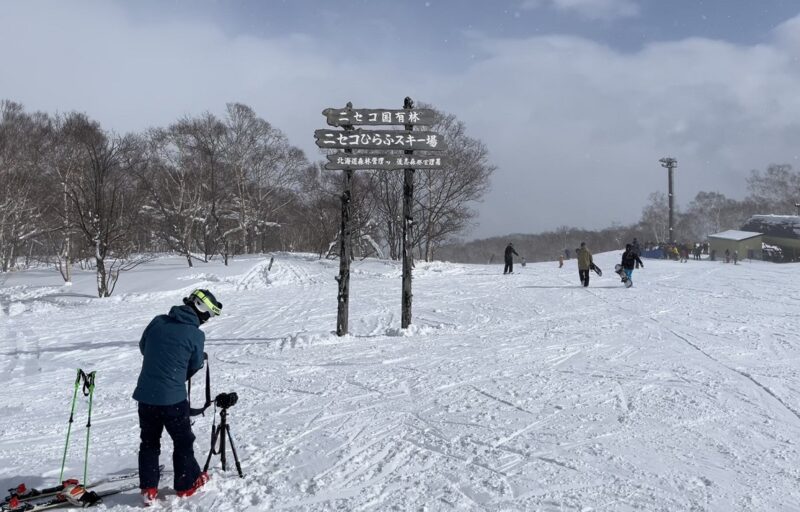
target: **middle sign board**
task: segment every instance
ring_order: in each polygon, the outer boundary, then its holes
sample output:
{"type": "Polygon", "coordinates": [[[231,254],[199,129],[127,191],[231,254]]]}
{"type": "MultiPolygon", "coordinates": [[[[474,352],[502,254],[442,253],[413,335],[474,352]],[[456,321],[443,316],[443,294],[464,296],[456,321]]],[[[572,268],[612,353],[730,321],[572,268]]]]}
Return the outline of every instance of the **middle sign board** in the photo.
{"type": "Polygon", "coordinates": [[[372,130],[368,131],[358,130],[350,130],[346,131],[326,129],[315,130],[316,146],[325,149],[368,149],[391,150],[418,150],[439,151],[447,149],[443,139],[438,133],[427,131],[372,130]]]}

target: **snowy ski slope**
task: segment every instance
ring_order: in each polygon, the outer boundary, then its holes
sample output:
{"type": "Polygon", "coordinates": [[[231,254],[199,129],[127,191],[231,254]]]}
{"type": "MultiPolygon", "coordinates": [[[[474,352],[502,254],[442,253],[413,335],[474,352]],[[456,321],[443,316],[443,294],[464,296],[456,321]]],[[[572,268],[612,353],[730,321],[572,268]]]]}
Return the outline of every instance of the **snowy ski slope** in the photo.
{"type": "MultiPolygon", "coordinates": [[[[53,485],[58,476],[76,367],[98,372],[91,437],[90,475],[135,469],[138,446],[136,403],[130,398],[140,366],[139,335],[153,316],[166,312],[194,287],[209,287],[224,304],[223,316],[205,326],[214,393],[236,391],[240,398],[229,417],[246,478],[222,471],[215,456],[212,479],[203,494],[186,500],[167,495],[162,510],[219,511],[302,510],[800,511],[800,410],[799,269],[797,264],[644,261],[647,268],[634,272],[634,288],[624,289],[612,271],[620,252],[595,256],[605,275],[580,288],[575,262],[517,265],[515,275],[502,276],[502,265],[417,264],[414,274],[414,325],[407,331],[400,330],[400,267],[397,263],[371,260],[353,263],[349,337],[335,337],[337,263],[305,255],[277,254],[271,273],[265,270],[270,256],[242,258],[225,267],[216,262],[189,269],[179,257],[164,257],[122,276],[114,298],[94,299],[94,275],[79,272],[72,287],[62,287],[56,271],[27,271],[0,276],[0,464],[0,490],[24,481],[31,485],[53,485]]],[[[69,476],[81,476],[86,408],[79,404],[68,463],[69,476]]],[[[208,414],[195,422],[196,454],[202,465],[207,455],[212,416],[208,414]]],[[[140,508],[137,492],[110,497],[104,507],[118,512],[140,508]]],[[[165,440],[161,462],[170,465],[171,444],[165,440]]],[[[202,377],[193,392],[195,404],[201,401],[202,377]]]]}

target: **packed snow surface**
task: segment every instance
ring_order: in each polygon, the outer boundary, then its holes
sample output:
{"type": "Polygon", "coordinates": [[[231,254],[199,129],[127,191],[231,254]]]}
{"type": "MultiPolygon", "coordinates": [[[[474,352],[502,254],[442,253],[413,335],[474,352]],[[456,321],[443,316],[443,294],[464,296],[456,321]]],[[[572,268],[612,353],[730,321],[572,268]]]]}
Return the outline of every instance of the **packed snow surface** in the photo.
{"type": "MultiPolygon", "coordinates": [[[[137,467],[138,417],[132,395],[141,363],[137,340],[152,317],[165,312],[196,286],[210,288],[224,305],[223,315],[205,325],[214,393],[237,391],[240,402],[230,409],[229,422],[246,478],[221,470],[219,456],[212,457],[212,479],[202,494],[183,500],[173,495],[171,476],[162,478],[163,511],[349,510],[746,511],[800,510],[800,340],[800,267],[796,264],[646,261],[646,268],[634,271],[634,287],[626,290],[612,270],[621,253],[605,253],[594,258],[606,274],[581,288],[574,259],[559,269],[555,263],[529,264],[504,277],[501,266],[417,262],[414,272],[413,326],[400,329],[401,270],[397,262],[360,260],[352,265],[349,336],[335,336],[338,263],[306,255],[276,254],[272,270],[267,270],[269,255],[187,267],[180,257],[163,257],[122,276],[113,298],[95,299],[93,273],[78,272],[71,287],[62,286],[57,271],[42,269],[0,275],[0,490],[24,482],[36,486],[53,485],[58,478],[77,368],[98,372],[91,431],[89,479],[137,467]]],[[[87,403],[79,392],[66,475],[82,477],[87,403]]],[[[194,422],[196,457],[204,463],[214,416],[211,411],[194,422]]],[[[99,509],[122,511],[140,508],[136,490],[108,498],[99,509]]],[[[203,376],[198,373],[193,388],[193,405],[202,403],[203,376]]],[[[171,445],[165,433],[161,462],[171,466],[171,445]]]]}

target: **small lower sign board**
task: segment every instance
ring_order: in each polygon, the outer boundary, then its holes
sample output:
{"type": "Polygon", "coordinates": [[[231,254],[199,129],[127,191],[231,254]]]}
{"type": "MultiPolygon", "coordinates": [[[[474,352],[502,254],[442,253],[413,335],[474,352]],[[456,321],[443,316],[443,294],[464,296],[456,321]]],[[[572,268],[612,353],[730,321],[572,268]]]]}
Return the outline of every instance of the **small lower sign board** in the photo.
{"type": "Polygon", "coordinates": [[[441,169],[446,163],[444,158],[439,156],[435,157],[428,156],[406,155],[356,155],[344,153],[340,153],[327,156],[328,161],[324,168],[328,170],[391,170],[411,168],[412,169],[441,169]]]}
{"type": "Polygon", "coordinates": [[[438,133],[427,131],[375,130],[362,130],[358,129],[349,131],[326,129],[315,130],[316,146],[325,149],[367,149],[390,150],[423,150],[434,151],[445,150],[446,146],[442,137],[438,133]]]}

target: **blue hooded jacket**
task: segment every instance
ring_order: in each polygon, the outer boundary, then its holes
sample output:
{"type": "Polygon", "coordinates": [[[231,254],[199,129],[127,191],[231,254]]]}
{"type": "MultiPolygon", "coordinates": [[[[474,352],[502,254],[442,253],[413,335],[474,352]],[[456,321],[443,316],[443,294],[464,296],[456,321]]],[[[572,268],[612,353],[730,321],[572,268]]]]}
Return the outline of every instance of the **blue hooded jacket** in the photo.
{"type": "Polygon", "coordinates": [[[143,359],[142,368],[132,398],[142,403],[152,405],[172,405],[187,399],[185,383],[187,378],[203,367],[203,361],[205,334],[199,329],[200,321],[190,306],[173,306],[168,315],[159,315],[152,320],[145,330],[139,344],[143,359]]]}

